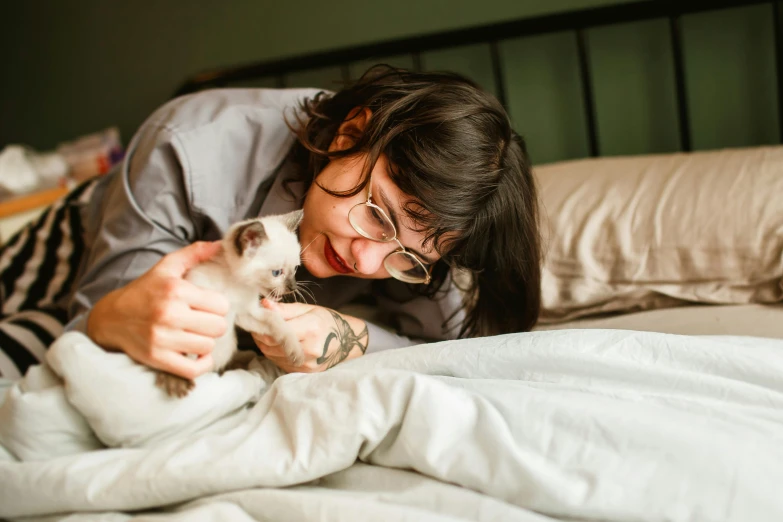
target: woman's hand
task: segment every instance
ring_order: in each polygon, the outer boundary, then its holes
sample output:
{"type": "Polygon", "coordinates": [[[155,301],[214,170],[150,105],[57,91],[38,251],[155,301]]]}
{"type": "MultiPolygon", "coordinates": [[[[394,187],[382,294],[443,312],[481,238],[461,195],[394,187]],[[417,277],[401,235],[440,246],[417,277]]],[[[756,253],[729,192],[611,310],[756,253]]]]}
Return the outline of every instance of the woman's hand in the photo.
{"type": "Polygon", "coordinates": [[[299,366],[294,366],[274,339],[266,335],[253,334],[253,338],[263,354],[285,372],[317,372],[326,370],[347,359],[355,358],[364,354],[368,344],[368,331],[364,321],[320,306],[298,303],[278,303],[264,299],[261,304],[266,308],[280,313],[285,321],[296,333],[305,354],[305,362],[299,366]]]}
{"type": "Polygon", "coordinates": [[[212,368],[211,352],[217,339],[226,331],[227,323],[225,317],[229,310],[228,300],[220,293],[201,288],[183,279],[188,270],[219,252],[219,243],[198,242],[167,255],[142,276],[127,285],[108,294],[95,304],[87,319],[87,335],[97,344],[107,349],[122,351],[138,362],[191,380],[212,368]],[[196,354],[198,359],[188,358],[187,354],[196,354]]]}

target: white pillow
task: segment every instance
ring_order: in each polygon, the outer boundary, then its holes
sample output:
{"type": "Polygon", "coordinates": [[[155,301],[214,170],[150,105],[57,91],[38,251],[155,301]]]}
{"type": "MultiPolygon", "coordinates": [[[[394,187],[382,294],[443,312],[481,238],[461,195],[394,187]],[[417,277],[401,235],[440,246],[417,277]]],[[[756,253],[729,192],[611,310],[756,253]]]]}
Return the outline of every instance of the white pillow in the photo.
{"type": "Polygon", "coordinates": [[[694,303],[735,304],[780,302],[783,296],[783,146],[701,152],[587,159],[535,167],[541,197],[545,263],[542,278],[542,325],[605,312],[624,312],[694,303]]]}

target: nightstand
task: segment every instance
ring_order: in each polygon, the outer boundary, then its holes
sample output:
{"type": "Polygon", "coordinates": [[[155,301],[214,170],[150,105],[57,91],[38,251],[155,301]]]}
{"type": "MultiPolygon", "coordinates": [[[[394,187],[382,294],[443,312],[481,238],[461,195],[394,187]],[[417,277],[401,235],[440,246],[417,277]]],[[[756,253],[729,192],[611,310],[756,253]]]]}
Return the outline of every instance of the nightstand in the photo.
{"type": "Polygon", "coordinates": [[[0,244],[5,244],[16,232],[35,219],[50,205],[70,191],[67,187],[59,187],[28,194],[22,195],[0,202],[0,244]]]}

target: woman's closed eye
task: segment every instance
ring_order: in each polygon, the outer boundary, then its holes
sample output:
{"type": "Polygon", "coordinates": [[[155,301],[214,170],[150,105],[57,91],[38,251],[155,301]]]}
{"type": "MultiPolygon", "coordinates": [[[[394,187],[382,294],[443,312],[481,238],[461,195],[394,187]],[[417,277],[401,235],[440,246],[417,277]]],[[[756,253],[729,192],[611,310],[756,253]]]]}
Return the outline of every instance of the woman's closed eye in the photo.
{"type": "Polygon", "coordinates": [[[379,209],[368,205],[372,218],[376,221],[378,225],[383,226],[384,226],[386,222],[380,210],[379,209]]]}

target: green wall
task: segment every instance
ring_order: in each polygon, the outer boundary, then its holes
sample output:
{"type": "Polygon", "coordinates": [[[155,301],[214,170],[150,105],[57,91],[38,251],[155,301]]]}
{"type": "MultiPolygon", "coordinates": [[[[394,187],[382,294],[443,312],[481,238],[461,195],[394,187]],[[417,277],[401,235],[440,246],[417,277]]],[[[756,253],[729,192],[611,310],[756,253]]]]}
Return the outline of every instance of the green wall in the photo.
{"type": "MultiPolygon", "coordinates": [[[[111,125],[119,125],[125,142],[148,114],[168,98],[185,77],[205,69],[518,18],[577,8],[622,3],[626,0],[397,0],[394,4],[351,0],[282,2],[185,0],[118,2],[83,0],[70,2],[34,0],[7,4],[0,26],[0,41],[7,62],[0,88],[0,144],[25,143],[41,149],[111,125]]],[[[770,6],[763,5],[684,17],[683,21],[687,83],[695,149],[777,142],[779,141],[770,6]]],[[[665,20],[593,29],[588,32],[601,150],[605,155],[677,150],[679,144],[670,43],[665,20]]],[[[503,42],[500,49],[507,73],[506,80],[510,112],[518,130],[525,136],[536,163],[583,156],[588,153],[573,34],[557,34],[503,42]]],[[[495,89],[486,45],[424,53],[421,64],[429,69],[454,69],[472,76],[489,90],[495,89]]],[[[337,70],[300,72],[285,79],[288,84],[330,87],[337,70]]],[[[403,65],[411,61],[405,55],[389,60],[403,65]]],[[[353,75],[367,64],[352,64],[353,75]]]]}
{"type": "MultiPolygon", "coordinates": [[[[777,107],[772,8],[767,4],[683,16],[681,24],[682,30],[687,102],[691,129],[691,143],[694,150],[776,143],[780,141],[777,107]]],[[[671,42],[668,20],[651,20],[642,22],[590,29],[587,34],[595,103],[600,153],[607,155],[679,151],[679,135],[671,42]]],[[[509,108],[518,130],[526,136],[534,162],[545,162],[589,155],[580,85],[575,38],[573,34],[555,34],[507,42],[501,48],[508,73],[509,108]]]]}

